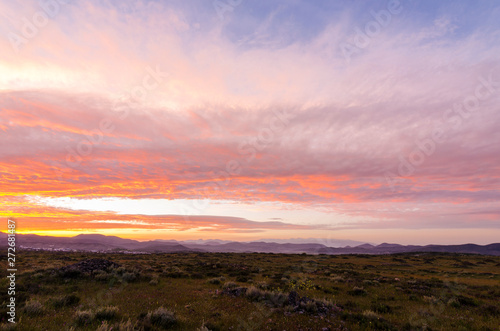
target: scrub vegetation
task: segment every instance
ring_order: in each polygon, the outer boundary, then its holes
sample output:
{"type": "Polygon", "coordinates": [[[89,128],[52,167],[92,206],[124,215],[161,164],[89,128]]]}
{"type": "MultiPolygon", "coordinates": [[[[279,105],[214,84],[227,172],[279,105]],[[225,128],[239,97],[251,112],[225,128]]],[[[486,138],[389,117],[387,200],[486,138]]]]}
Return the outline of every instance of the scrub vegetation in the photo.
{"type": "MultiPolygon", "coordinates": [[[[390,255],[323,255],[247,253],[111,254],[72,252],[22,251],[18,253],[18,274],[16,280],[16,317],[18,330],[328,330],[497,330],[500,323],[500,257],[478,255],[428,253],[414,253],[390,255]]],[[[6,290],[0,293],[2,329],[16,329],[7,323],[6,303],[9,298],[6,290]]],[[[1,287],[7,289],[6,266],[6,252],[3,251],[1,287]]]]}

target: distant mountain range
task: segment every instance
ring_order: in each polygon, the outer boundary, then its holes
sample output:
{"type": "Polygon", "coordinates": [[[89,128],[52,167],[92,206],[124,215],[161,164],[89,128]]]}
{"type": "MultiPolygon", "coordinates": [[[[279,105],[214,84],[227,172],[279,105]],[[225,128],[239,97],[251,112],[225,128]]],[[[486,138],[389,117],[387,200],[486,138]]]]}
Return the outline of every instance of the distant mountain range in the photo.
{"type": "MultiPolygon", "coordinates": [[[[294,242],[285,242],[276,240],[281,242],[271,242],[271,240],[251,242],[239,242],[219,240],[188,240],[184,241],[166,240],[139,241],[112,236],[107,236],[96,234],[83,234],[72,237],[60,237],[42,236],[31,234],[16,234],[17,247],[22,248],[52,250],[105,251],[145,252],[149,253],[160,252],[166,253],[183,252],[239,252],[282,253],[333,254],[388,254],[408,252],[433,252],[468,253],[500,256],[500,242],[487,245],[466,244],[460,245],[428,245],[424,246],[391,244],[385,243],[378,245],[363,243],[355,246],[335,247],[327,246],[330,242],[317,239],[290,239],[294,242]],[[309,240],[314,242],[305,242],[309,240]]],[[[0,232],[0,246],[7,247],[7,234],[0,232]]]]}

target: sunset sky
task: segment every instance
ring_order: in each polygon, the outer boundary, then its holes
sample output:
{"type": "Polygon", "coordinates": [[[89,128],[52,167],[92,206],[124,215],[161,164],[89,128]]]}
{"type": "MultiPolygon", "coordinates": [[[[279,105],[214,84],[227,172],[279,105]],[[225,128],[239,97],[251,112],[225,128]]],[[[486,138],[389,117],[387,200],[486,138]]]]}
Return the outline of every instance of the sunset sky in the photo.
{"type": "Polygon", "coordinates": [[[296,0],[138,1],[0,0],[0,214],[5,232],[8,217],[16,219],[18,232],[61,236],[94,233],[137,239],[197,239],[254,240],[266,238],[337,238],[377,243],[428,244],[491,243],[500,241],[500,3],[496,1],[316,1],[296,0]]]}

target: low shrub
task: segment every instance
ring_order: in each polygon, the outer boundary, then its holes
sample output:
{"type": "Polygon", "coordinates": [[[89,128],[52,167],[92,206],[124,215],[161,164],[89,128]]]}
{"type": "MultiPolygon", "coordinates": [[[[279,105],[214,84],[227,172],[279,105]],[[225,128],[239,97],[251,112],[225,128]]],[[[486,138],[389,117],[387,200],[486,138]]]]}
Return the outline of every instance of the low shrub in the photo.
{"type": "Polygon", "coordinates": [[[94,278],[99,281],[106,281],[110,278],[110,274],[103,270],[99,270],[94,274],[94,278]]]}
{"type": "Polygon", "coordinates": [[[72,306],[77,304],[80,302],[80,298],[74,294],[69,294],[71,295],[67,295],[58,297],[52,299],[52,303],[55,308],[59,308],[68,306],[72,306]]]}
{"type": "Polygon", "coordinates": [[[42,314],[44,311],[43,305],[38,301],[36,300],[29,300],[31,301],[27,301],[25,305],[24,310],[27,315],[34,316],[42,314]]]}
{"type": "Polygon", "coordinates": [[[257,283],[257,287],[263,290],[265,290],[269,289],[269,284],[263,281],[257,283]]]}
{"type": "Polygon", "coordinates": [[[220,278],[216,277],[218,278],[212,278],[207,281],[207,283],[217,285],[221,284],[221,282],[220,278]]]}
{"type": "Polygon", "coordinates": [[[252,301],[261,301],[264,297],[265,293],[266,292],[253,286],[250,286],[246,292],[246,296],[252,301]]]}
{"type": "Polygon", "coordinates": [[[235,282],[229,281],[227,282],[225,282],[222,287],[224,289],[232,289],[238,287],[238,286],[235,282]]]}
{"type": "Polygon", "coordinates": [[[390,313],[392,312],[392,308],[386,304],[378,303],[374,303],[371,308],[372,308],[373,311],[379,313],[390,313]]]}
{"type": "Polygon", "coordinates": [[[266,291],[264,295],[264,300],[269,304],[272,306],[276,307],[280,307],[284,305],[288,298],[284,293],[278,292],[274,292],[266,291]]]}
{"type": "Polygon", "coordinates": [[[315,302],[313,301],[308,301],[306,302],[301,302],[300,304],[300,308],[304,309],[307,312],[313,314],[317,312],[317,307],[315,302]]]}
{"type": "Polygon", "coordinates": [[[249,276],[245,276],[239,275],[241,276],[237,276],[236,281],[241,282],[247,282],[252,278],[247,277],[249,276]]]}
{"type": "Polygon", "coordinates": [[[133,331],[137,329],[130,319],[127,320],[129,321],[123,321],[120,323],[116,323],[112,325],[109,324],[108,321],[102,321],[101,325],[95,330],[98,331],[133,331]]]}
{"type": "Polygon", "coordinates": [[[354,287],[353,289],[347,292],[349,295],[356,296],[365,296],[367,295],[367,291],[361,287],[354,287]]]}
{"type": "Polygon", "coordinates": [[[457,298],[453,297],[454,298],[449,299],[447,303],[450,306],[455,308],[459,308],[460,307],[460,303],[458,302],[457,298]]]}
{"type": "Polygon", "coordinates": [[[381,316],[374,312],[370,310],[367,310],[363,311],[363,316],[370,319],[379,319],[381,316]]]}
{"type": "Polygon", "coordinates": [[[125,272],[122,277],[124,281],[128,282],[132,282],[136,280],[137,279],[137,275],[136,277],[135,273],[129,272],[125,272]]]}
{"type": "Polygon", "coordinates": [[[114,329],[113,326],[109,325],[107,321],[103,321],[98,327],[96,330],[97,331],[110,331],[114,329]]]}
{"type": "Polygon", "coordinates": [[[6,324],[1,324],[0,326],[0,330],[3,331],[13,331],[17,329],[17,327],[15,323],[10,323],[10,322],[6,324]]]}
{"type": "Polygon", "coordinates": [[[498,306],[492,305],[485,305],[480,307],[480,314],[484,315],[485,316],[493,316],[495,317],[500,316],[500,309],[498,306]]]}
{"type": "Polygon", "coordinates": [[[163,307],[159,307],[159,308],[152,312],[149,312],[146,317],[153,325],[163,328],[168,328],[175,325],[177,323],[177,319],[174,312],[171,311],[163,307]]]}
{"type": "Polygon", "coordinates": [[[198,331],[210,331],[210,330],[205,324],[204,322],[200,327],[195,330],[198,331]]]}
{"type": "Polygon", "coordinates": [[[468,297],[461,295],[460,294],[457,298],[458,301],[460,305],[469,306],[474,306],[472,307],[478,306],[478,302],[473,298],[468,297]]]}
{"type": "Polygon", "coordinates": [[[90,324],[92,323],[95,317],[94,313],[90,310],[82,310],[84,311],[78,310],[75,314],[76,323],[81,326],[85,325],[90,324]]]}
{"type": "Polygon", "coordinates": [[[114,318],[118,315],[118,311],[119,311],[118,307],[112,306],[107,306],[105,307],[101,307],[96,310],[95,315],[96,318],[99,319],[109,320],[114,318]]]}

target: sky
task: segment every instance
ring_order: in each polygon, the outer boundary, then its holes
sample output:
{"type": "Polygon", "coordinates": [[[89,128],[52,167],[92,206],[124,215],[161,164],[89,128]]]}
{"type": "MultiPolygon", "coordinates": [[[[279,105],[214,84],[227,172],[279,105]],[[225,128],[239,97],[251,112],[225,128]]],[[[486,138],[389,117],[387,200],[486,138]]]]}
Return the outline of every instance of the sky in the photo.
{"type": "Polygon", "coordinates": [[[433,244],[490,243],[500,241],[500,6],[497,1],[286,1],[282,0],[150,1],[0,0],[0,218],[17,220],[17,232],[61,236],[97,233],[141,240],[164,239],[219,239],[245,241],[272,238],[308,238],[349,239],[372,243],[433,244]]]}

